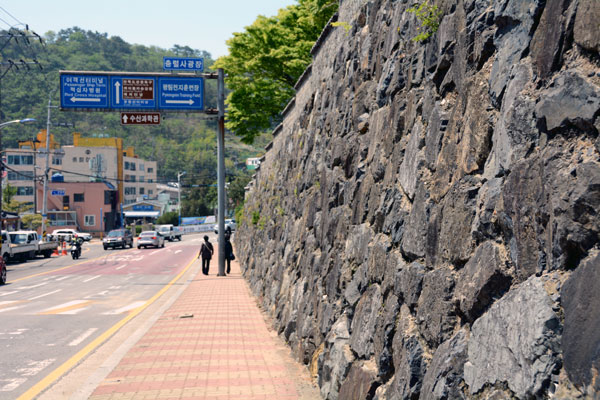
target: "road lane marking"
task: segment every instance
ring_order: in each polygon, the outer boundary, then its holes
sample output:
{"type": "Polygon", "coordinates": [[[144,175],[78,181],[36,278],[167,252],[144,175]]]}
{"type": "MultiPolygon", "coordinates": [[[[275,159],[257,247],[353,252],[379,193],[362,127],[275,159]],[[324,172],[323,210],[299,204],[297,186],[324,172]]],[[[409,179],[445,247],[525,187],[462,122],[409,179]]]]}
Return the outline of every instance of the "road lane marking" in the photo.
{"type": "Polygon", "coordinates": [[[70,315],[75,314],[81,311],[93,302],[92,301],[82,300],[77,300],[69,302],[53,307],[49,308],[37,314],[38,315],[68,314],[70,315]]]}
{"type": "Polygon", "coordinates": [[[180,249],[178,250],[177,250],[173,253],[175,254],[177,254],[184,251],[180,249]]]}
{"type": "Polygon", "coordinates": [[[161,251],[162,250],[156,250],[150,253],[149,254],[149,255],[153,255],[161,251]]]}
{"type": "Polygon", "coordinates": [[[0,313],[1,313],[18,309],[25,307],[25,305],[23,305],[19,306],[11,307],[0,309],[0,313]]]}
{"type": "Polygon", "coordinates": [[[55,281],[60,281],[70,278],[70,276],[63,276],[63,277],[55,279],[55,281]]]}
{"type": "Polygon", "coordinates": [[[99,329],[97,328],[90,328],[68,344],[70,346],[76,346],[83,342],[85,340],[90,336],[96,331],[99,329]]]}
{"type": "Polygon", "coordinates": [[[94,276],[83,281],[83,283],[86,283],[98,278],[102,276],[101,275],[98,275],[94,276]]]}
{"type": "Polygon", "coordinates": [[[40,287],[48,284],[50,282],[43,282],[38,284],[29,286],[24,286],[18,289],[30,289],[40,287]]]}
{"type": "Polygon", "coordinates": [[[22,384],[28,380],[25,378],[15,378],[13,379],[4,380],[4,382],[9,382],[9,383],[0,388],[0,392],[7,392],[12,391],[17,388],[22,384]]]}
{"type": "Polygon", "coordinates": [[[29,301],[31,301],[48,296],[59,292],[63,290],[61,289],[59,289],[54,291],[40,295],[37,296],[29,299],[29,301]]]}
{"type": "Polygon", "coordinates": [[[55,357],[50,359],[43,360],[37,361],[31,361],[27,363],[28,367],[19,369],[15,371],[22,376],[34,376],[50,365],[56,361],[55,357]]]}
{"type": "Polygon", "coordinates": [[[124,264],[120,266],[115,268],[115,270],[119,270],[124,268],[128,265],[126,264],[124,264]]]}
{"type": "Polygon", "coordinates": [[[11,305],[19,302],[19,300],[14,300],[10,301],[0,301],[0,308],[4,307],[5,306],[11,305]]]}
{"type": "Polygon", "coordinates": [[[103,315],[113,315],[122,314],[129,311],[133,310],[139,307],[140,307],[146,303],[146,301],[138,301],[125,306],[118,309],[103,313],[103,315]]]}
{"type": "Polygon", "coordinates": [[[134,310],[83,348],[69,359],[46,376],[20,396],[16,400],[28,400],[34,398],[80,362],[84,358],[107,340],[126,324],[138,315],[158,299],[182,277],[196,261],[195,256],[184,269],[159,291],[142,306],[134,310]]]}
{"type": "Polygon", "coordinates": [[[19,292],[15,291],[11,291],[9,292],[5,292],[0,294],[0,297],[5,296],[6,296],[17,293],[19,292]]]}

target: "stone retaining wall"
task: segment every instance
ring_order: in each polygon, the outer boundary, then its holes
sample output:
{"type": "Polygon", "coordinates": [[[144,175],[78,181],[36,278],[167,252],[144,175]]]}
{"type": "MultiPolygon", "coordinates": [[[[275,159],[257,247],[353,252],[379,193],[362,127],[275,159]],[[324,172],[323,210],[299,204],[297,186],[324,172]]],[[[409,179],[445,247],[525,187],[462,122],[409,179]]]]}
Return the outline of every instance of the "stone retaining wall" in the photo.
{"type": "Polygon", "coordinates": [[[309,367],[326,399],[388,399],[525,398],[553,396],[566,399],[600,396],[600,313],[599,237],[600,227],[600,55],[600,3],[596,0],[484,0],[434,1],[444,13],[438,31],[426,42],[413,41],[420,25],[406,0],[343,0],[336,19],[352,28],[328,26],[313,50],[313,63],[301,80],[252,185],[235,240],[246,279],[298,359],[309,367]]]}

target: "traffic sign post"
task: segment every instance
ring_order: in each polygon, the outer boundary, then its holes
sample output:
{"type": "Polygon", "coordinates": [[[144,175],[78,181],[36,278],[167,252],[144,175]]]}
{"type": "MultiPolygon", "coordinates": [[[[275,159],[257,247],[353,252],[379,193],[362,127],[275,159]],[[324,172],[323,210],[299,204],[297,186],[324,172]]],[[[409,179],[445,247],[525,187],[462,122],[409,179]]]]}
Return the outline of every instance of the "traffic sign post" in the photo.
{"type": "Polygon", "coordinates": [[[109,108],[109,82],[107,76],[99,75],[67,74],[61,76],[60,82],[61,96],[61,108],[66,109],[84,108],[93,109],[105,109],[109,108]]]}
{"type": "Polygon", "coordinates": [[[155,85],[156,79],[152,77],[138,77],[110,76],[111,86],[111,108],[116,109],[156,109],[155,90],[155,85]]]}
{"type": "Polygon", "coordinates": [[[204,58],[175,57],[163,57],[163,69],[166,70],[192,71],[197,71],[202,72],[204,69],[204,58]]]}
{"type": "Polygon", "coordinates": [[[61,109],[77,111],[106,111],[175,112],[205,112],[204,105],[204,77],[215,79],[214,74],[165,73],[101,72],[69,71],[60,71],[61,83],[61,109]]]}
{"type": "Polygon", "coordinates": [[[160,113],[156,112],[122,112],[120,120],[122,125],[160,125],[160,113]]]}
{"type": "Polygon", "coordinates": [[[196,110],[201,111],[204,107],[203,103],[204,85],[203,78],[199,77],[181,78],[161,77],[158,79],[159,85],[159,109],[181,110],[196,110]]]}

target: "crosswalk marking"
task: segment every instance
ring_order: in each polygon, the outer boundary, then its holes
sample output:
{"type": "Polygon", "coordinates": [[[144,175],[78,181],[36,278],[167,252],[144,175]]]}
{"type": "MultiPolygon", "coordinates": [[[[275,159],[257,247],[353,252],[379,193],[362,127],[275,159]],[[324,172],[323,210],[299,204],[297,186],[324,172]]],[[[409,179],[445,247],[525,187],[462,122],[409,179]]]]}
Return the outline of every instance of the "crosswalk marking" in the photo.
{"type": "Polygon", "coordinates": [[[69,302],[53,307],[49,308],[37,314],[39,315],[64,314],[76,314],[84,309],[93,302],[84,300],[77,300],[69,302]]]}

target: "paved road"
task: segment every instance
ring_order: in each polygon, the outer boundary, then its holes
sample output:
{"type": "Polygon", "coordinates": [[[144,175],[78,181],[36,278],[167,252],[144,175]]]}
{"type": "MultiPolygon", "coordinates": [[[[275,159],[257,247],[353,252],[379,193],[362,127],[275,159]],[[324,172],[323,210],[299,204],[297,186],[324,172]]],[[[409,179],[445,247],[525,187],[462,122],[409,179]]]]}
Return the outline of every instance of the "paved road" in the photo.
{"type": "Polygon", "coordinates": [[[75,361],[76,355],[91,351],[90,346],[108,336],[122,325],[128,322],[130,317],[156,299],[175,278],[179,278],[197,254],[201,235],[186,236],[182,242],[167,243],[164,249],[151,249],[103,250],[100,243],[85,243],[82,259],[72,260],[70,256],[55,257],[18,264],[8,264],[8,284],[0,287],[0,366],[0,399],[15,399],[40,382],[61,375],[60,367],[75,361]]]}

